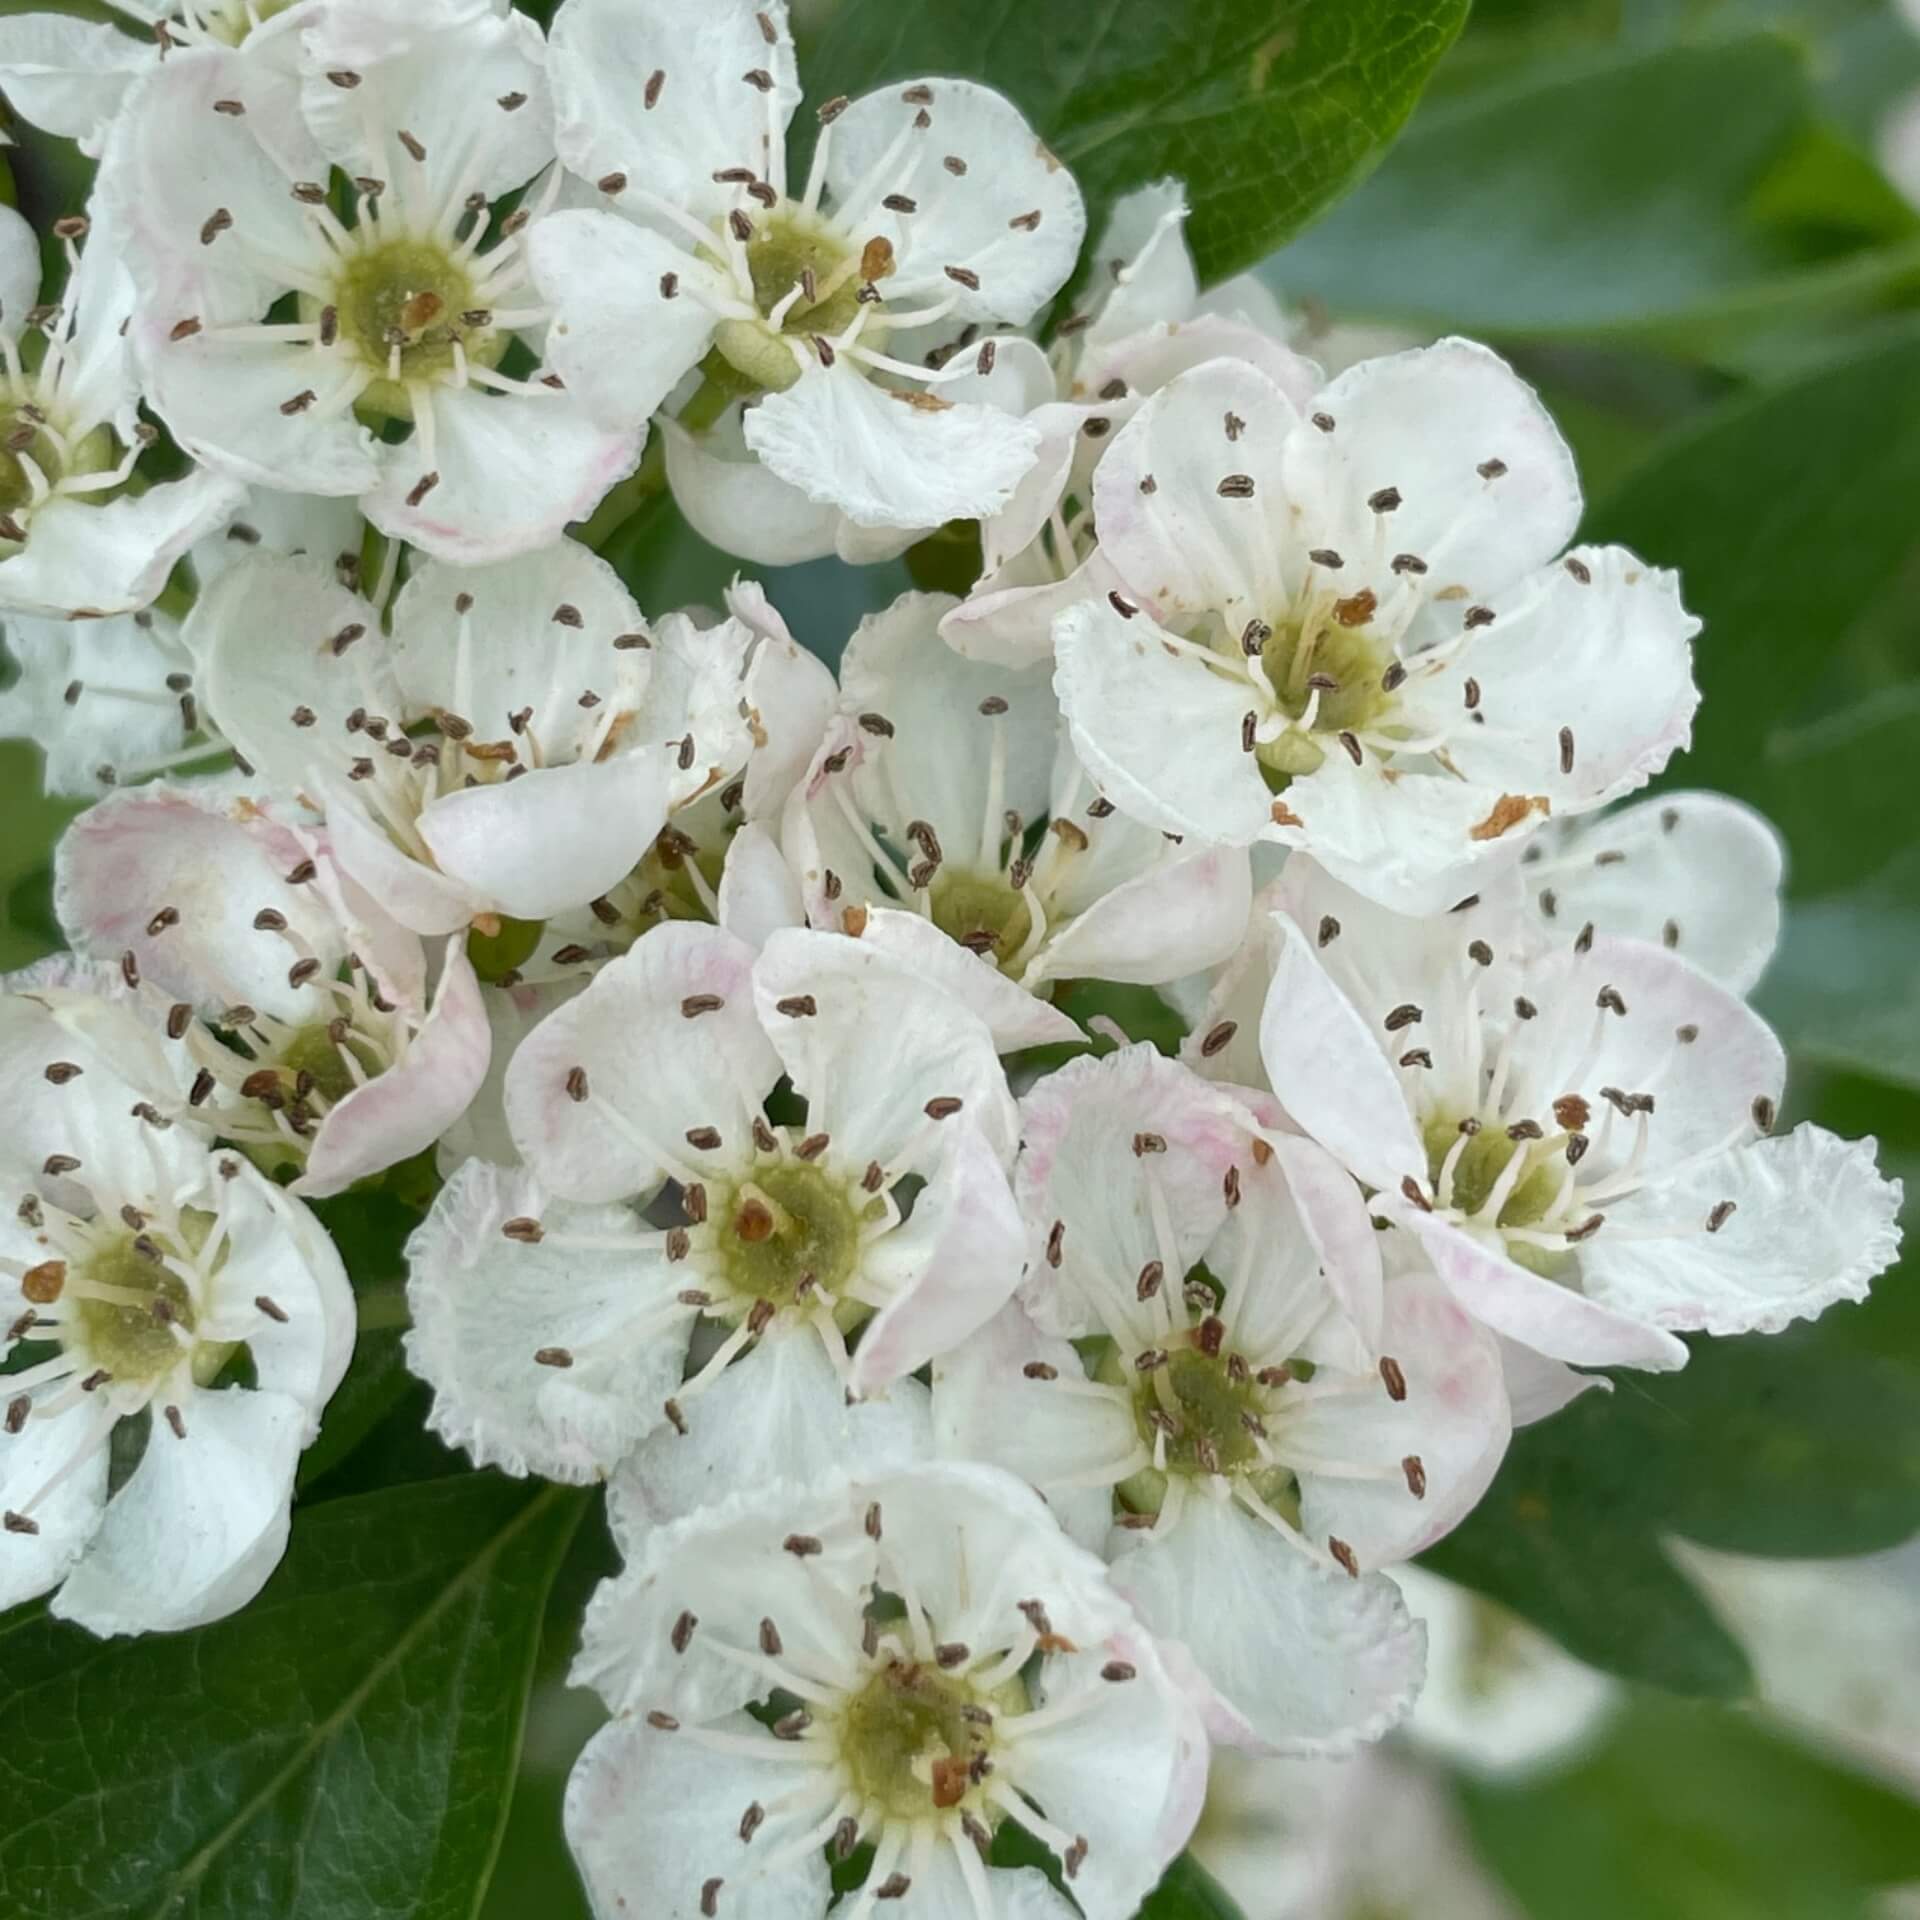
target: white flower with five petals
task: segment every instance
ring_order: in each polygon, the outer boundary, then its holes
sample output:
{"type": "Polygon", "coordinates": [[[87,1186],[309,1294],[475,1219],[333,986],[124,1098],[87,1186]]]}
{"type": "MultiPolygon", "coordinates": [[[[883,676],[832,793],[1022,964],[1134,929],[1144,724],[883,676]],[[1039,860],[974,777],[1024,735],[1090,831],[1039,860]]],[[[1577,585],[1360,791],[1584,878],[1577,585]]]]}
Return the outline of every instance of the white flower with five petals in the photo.
{"type": "Polygon", "coordinates": [[[957,1463],[760,1487],[652,1536],[632,1565],[593,1596],[572,1678],[596,1687],[618,1716],[587,1745],[568,1784],[566,1833],[601,1920],[643,1909],[666,1920],[899,1913],[907,1920],[1129,1920],[1191,1831],[1204,1791],[1206,1748],[1196,1716],[1097,1559],[1063,1537],[1040,1500],[1004,1473],[957,1463]],[[996,1865],[992,1842],[1011,1820],[1057,1857],[1071,1901],[1035,1869],[996,1865]],[[863,1883],[836,1901],[829,1864],[873,1846],[863,1883]]]}
{"type": "Polygon", "coordinates": [[[50,1609],[101,1634],[187,1628],[229,1613],[253,1597],[278,1561],[286,1539],[294,1471],[352,1351],[354,1308],[337,1252],[312,1217],[232,1152],[215,1148],[182,1099],[175,1059],[121,991],[63,959],[12,979],[0,1001],[0,1052],[10,1109],[1,1155],[0,1282],[14,1297],[0,1352],[25,1362],[6,1373],[0,1433],[0,1608],[55,1588],[50,1609]],[[137,1466],[110,1494],[110,1456],[117,1426],[147,1426],[137,1466]],[[252,1359],[253,1385],[228,1378],[229,1363],[243,1350],[252,1359]]]}
{"type": "Polygon", "coordinates": [[[1472,889],[1474,868],[1511,850],[1545,817],[1588,811],[1643,784],[1687,738],[1695,705],[1688,642],[1698,625],[1680,606],[1675,580],[1614,547],[1561,553],[1580,515],[1572,458],[1534,395],[1487,349],[1451,340],[1349,369],[1302,408],[1261,372],[1223,360],[1186,372],[1146,403],[1099,464],[1092,486],[1102,557],[1121,585],[1056,617],[1057,683],[1081,756],[1118,806],[1155,826],[1238,845],[1265,839],[1308,850],[1352,885],[1405,911],[1436,911],[1472,889]]]}
{"type": "Polygon", "coordinates": [[[495,222],[492,206],[551,165],[552,123],[541,34],[524,13],[499,16],[485,0],[349,0],[298,15],[298,111],[289,118],[278,73],[239,51],[210,47],[176,55],[133,87],[103,163],[98,196],[122,224],[140,297],[131,334],[156,408],[183,447],[236,478],[289,491],[356,497],[377,527],[447,560],[494,560],[551,543],[638,462],[638,437],[599,429],[555,377],[514,378],[497,370],[510,347],[545,319],[526,287],[525,206],[495,222]],[[396,443],[370,433],[365,421],[411,421],[412,434],[396,443]],[[336,205],[327,183],[335,168],[355,184],[352,208],[336,205]],[[298,317],[269,321],[268,311],[291,294],[298,317]]]}
{"type": "Polygon", "coordinates": [[[1663,946],[1581,930],[1547,950],[1508,890],[1427,920],[1392,916],[1297,858],[1279,881],[1275,961],[1259,1033],[1267,1077],[1292,1118],[1374,1191],[1373,1208],[1421,1240],[1439,1275],[1475,1316],[1511,1339],[1571,1364],[1678,1368],[1688,1356],[1678,1333],[1777,1331],[1842,1299],[1859,1299],[1897,1254],[1900,1187],[1877,1174],[1873,1140],[1849,1142],[1809,1123],[1774,1136],[1786,1069],[1780,1042],[1739,998],[1663,946]]]}
{"type": "Polygon", "coordinates": [[[552,61],[560,157],[615,208],[559,211],[538,222],[528,240],[537,284],[556,314],[548,342],[556,366],[599,420],[630,427],[646,420],[696,366],[706,364],[706,384],[679,417],[689,431],[709,425],[742,396],[759,395],[739,423],[745,445],[779,481],[862,527],[914,530],[998,510],[1035,458],[1036,429],[984,400],[949,401],[942,387],[982,371],[969,357],[931,369],[919,354],[969,324],[1029,320],[1068,277],[1084,231],[1084,210],[1074,182],[1006,99],[969,81],[933,80],[825,104],[809,177],[798,195],[788,194],[787,125],[800,96],[784,1],[567,0],[553,22],[552,61]]]}

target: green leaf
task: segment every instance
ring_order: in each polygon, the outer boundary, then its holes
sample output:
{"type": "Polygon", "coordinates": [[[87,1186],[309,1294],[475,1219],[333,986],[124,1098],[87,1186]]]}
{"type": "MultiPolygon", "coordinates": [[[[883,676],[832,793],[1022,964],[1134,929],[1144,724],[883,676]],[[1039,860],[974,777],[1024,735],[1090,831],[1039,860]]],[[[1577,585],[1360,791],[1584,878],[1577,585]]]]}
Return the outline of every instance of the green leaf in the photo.
{"type": "Polygon", "coordinates": [[[1227,1891],[1191,1854],[1184,1853],[1173,1862],[1155,1890],[1140,1907],[1139,1920],[1242,1920],[1241,1910],[1227,1891]]]}
{"type": "Polygon", "coordinates": [[[1911,1801],[1888,1786],[1817,1754],[1756,1719],[1685,1703],[1643,1697],[1620,1716],[1598,1748],[1568,1772],[1513,1784],[1463,1782],[1459,1791],[1477,1851],[1507,1882],[1533,1920],[1705,1920],[1842,1920],[1867,1913],[1867,1891],[1920,1876],[1920,1824],[1911,1801]]]}
{"type": "Polygon", "coordinates": [[[0,810],[0,971],[23,966],[62,945],[56,923],[51,918],[50,851],[61,830],[80,809],[78,803],[42,796],[41,767],[38,751],[23,740],[0,740],[0,790],[7,802],[0,810]]]}
{"type": "Polygon", "coordinates": [[[1869,163],[1835,134],[1815,135],[1811,83],[1804,59],[1784,40],[1763,35],[1706,46],[1677,46],[1511,68],[1500,82],[1429,104],[1366,190],[1276,260],[1271,277],[1288,298],[1311,297],[1342,317],[1363,315],[1512,341],[1649,336],[1701,353],[1785,319],[1871,301],[1920,275],[1915,215],[1887,199],[1869,163]],[[1822,194],[1817,221],[1808,196],[1822,194]]]}
{"type": "Polygon", "coordinates": [[[469,1920],[487,1878],[506,1813],[547,1590],[588,1497],[582,1492],[471,1474],[304,1510],[285,1560],[261,1596],[234,1618],[191,1633],[102,1642],[30,1608],[3,1623],[6,1694],[0,1701],[0,1800],[9,1814],[0,1842],[0,1911],[29,1920],[345,1920],[404,1914],[412,1920],[469,1920]]]}
{"type": "Polygon", "coordinates": [[[1047,145],[1072,168],[1091,204],[1095,225],[1116,196],[1169,174],[1185,179],[1192,213],[1188,234],[1204,280],[1213,282],[1257,261],[1363,176],[1404,124],[1433,68],[1466,19],[1467,0],[1197,0],[1096,0],[1067,12],[1014,0],[962,7],[904,5],[898,0],[842,0],[815,46],[803,51],[803,77],[815,101],[930,75],[960,73],[1002,90],[1020,106],[1047,145]]]}

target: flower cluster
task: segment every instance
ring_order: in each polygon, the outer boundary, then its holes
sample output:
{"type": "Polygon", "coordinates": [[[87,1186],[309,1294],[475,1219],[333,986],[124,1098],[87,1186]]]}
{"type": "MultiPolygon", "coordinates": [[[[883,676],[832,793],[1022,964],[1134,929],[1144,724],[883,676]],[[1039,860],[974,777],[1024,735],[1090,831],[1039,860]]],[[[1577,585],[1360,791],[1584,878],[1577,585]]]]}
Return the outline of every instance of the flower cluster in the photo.
{"type": "Polygon", "coordinates": [[[1683,1366],[1686,1334],[1772,1331],[1862,1293],[1895,1256],[1898,1195],[1864,1144],[1780,1121],[1784,1055],[1746,999],[1776,940],[1781,854],[1764,821],[1711,793],[1624,801],[1689,741],[1694,633],[1676,578],[1615,547],[1570,546],[1582,505],[1569,452],[1531,390],[1489,350],[1452,339],[1322,373],[1257,284],[1199,290],[1172,181],[1114,207],[1078,298],[1038,344],[1087,226],[1075,180],[1008,100],[964,80],[895,84],[805,115],[784,0],[563,0],[549,32],[487,0],[198,0],[158,21],[158,46],[63,16],[0,21],[0,79],[19,113],[102,156],[93,204],[58,226],[70,272],[46,305],[26,224],[0,208],[0,601],[13,668],[0,727],[42,742],[49,788],[88,801],[57,849],[54,902],[74,952],[6,981],[0,1606],[34,1594],[100,1633],[186,1626],[243,1605],[280,1556],[297,1461],[348,1361],[355,1309],[315,1202],[394,1179],[436,1192],[409,1244],[407,1352],[443,1439],[508,1473],[603,1485],[625,1569],[593,1599],[576,1670],[613,1713],[575,1771],[567,1830],[600,1913],[820,1914],[869,1848],[849,1914],[1129,1916],[1193,1828],[1212,1741],[1269,1753],[1342,1753],[1397,1724],[1420,1689],[1425,1643],[1391,1575],[1474,1509],[1520,1425],[1605,1382],[1577,1368],[1683,1366]],[[746,577],[714,608],[647,614],[592,536],[661,486],[706,539],[753,565],[979,543],[966,596],[910,592],[862,623],[830,673],[746,577]],[[1177,1058],[1116,1029],[1107,988],[1154,990],[1188,1017],[1177,1058]],[[1010,1824],[1052,1852],[1056,1876],[1009,1864],[1010,1824]]]}

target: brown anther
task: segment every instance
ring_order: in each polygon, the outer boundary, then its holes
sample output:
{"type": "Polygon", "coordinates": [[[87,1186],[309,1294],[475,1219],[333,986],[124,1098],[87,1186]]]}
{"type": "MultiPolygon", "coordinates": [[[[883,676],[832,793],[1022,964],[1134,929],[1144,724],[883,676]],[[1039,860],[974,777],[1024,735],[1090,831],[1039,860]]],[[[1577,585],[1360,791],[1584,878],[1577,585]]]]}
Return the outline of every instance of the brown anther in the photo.
{"type": "Polygon", "coordinates": [[[569,1098],[576,1103],[583,1103],[589,1098],[590,1090],[587,1072],[584,1066],[576,1065],[569,1070],[565,1078],[564,1085],[569,1098]]]}
{"type": "Polygon", "coordinates": [[[1136,1284],[1136,1298],[1141,1301],[1149,1300],[1159,1292],[1164,1279],[1164,1264],[1156,1259],[1148,1261],[1141,1269],[1136,1284]]]}
{"type": "Polygon", "coordinates": [[[687,996],[680,1002],[680,1012],[684,1018],[693,1019],[722,1008],[726,1005],[723,996],[709,993],[687,996]]]}
{"type": "Polygon", "coordinates": [[[929,1118],[937,1121],[949,1118],[961,1111],[963,1103],[959,1097],[949,1096],[940,1096],[929,1100],[924,1104],[923,1111],[929,1118]]]}
{"type": "Polygon", "coordinates": [[[547,1346],[536,1350],[533,1357],[536,1364],[546,1367],[563,1370],[570,1368],[573,1364],[573,1356],[570,1350],[556,1346],[547,1346]]]}
{"type": "Polygon", "coordinates": [[[1221,498],[1251,499],[1255,492],[1255,483],[1252,476],[1240,472],[1223,476],[1217,485],[1216,492],[1221,498]]]}

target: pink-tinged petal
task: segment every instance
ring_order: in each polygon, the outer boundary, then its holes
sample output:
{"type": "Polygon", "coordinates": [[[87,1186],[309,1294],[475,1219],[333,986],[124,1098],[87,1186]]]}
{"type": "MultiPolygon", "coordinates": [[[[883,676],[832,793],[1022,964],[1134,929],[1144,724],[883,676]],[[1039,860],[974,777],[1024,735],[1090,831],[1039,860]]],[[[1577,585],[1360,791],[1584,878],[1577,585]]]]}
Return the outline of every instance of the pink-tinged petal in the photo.
{"type": "Polygon", "coordinates": [[[1214,360],[1184,373],[1155,395],[1116,438],[1094,474],[1094,500],[1102,546],[1133,597],[1163,621],[1217,612],[1236,635],[1247,620],[1270,612],[1279,595],[1284,557],[1301,543],[1289,516],[1287,450],[1301,416],[1284,391],[1265,375],[1237,360],[1214,360]],[[1251,491],[1222,493],[1220,482],[1230,475],[1250,480],[1251,491]]]}
{"type": "Polygon", "coordinates": [[[936,527],[951,519],[988,516],[1004,507],[1038,454],[1039,429],[987,405],[943,402],[935,409],[923,404],[923,396],[877,386],[845,364],[804,372],[791,388],[767,395],[747,410],[743,425],[746,443],[775,474],[816,502],[829,504],[860,525],[906,529],[936,527]]]}
{"type": "Polygon", "coordinates": [[[585,905],[622,881],[642,859],[667,818],[668,762],[662,753],[637,747],[601,762],[537,768],[518,779],[456,790],[430,803],[419,818],[419,830],[443,873],[494,910],[520,919],[541,920],[585,905]]]}
{"type": "Polygon", "coordinates": [[[1309,1560],[1303,1551],[1236,1504],[1203,1496],[1189,1500],[1172,1532],[1121,1533],[1111,1575],[1155,1636],[1182,1651],[1206,1686],[1202,1705],[1213,1738],[1258,1752],[1340,1754],[1379,1737],[1405,1717],[1425,1671],[1425,1634],[1408,1616],[1394,1584],[1378,1573],[1355,1579],[1309,1560]],[[1291,1658],[1274,1657],[1281,1646],[1296,1650],[1291,1658]]]}
{"type": "Polygon", "coordinates": [[[1082,1042],[1085,1036],[1072,1019],[1002,973],[988,958],[972,953],[918,913],[896,908],[870,908],[860,939],[867,945],[892,957],[919,977],[943,989],[984,1022],[1002,1054],[1037,1045],[1082,1042]]]}
{"type": "Polygon", "coordinates": [[[1011,1162],[1018,1140],[1017,1120],[991,1031],[964,1003],[893,956],[863,941],[802,928],[773,933],[754,969],[754,998],[795,1090],[809,1101],[809,1126],[832,1136],[837,1154],[855,1166],[871,1159],[900,1172],[914,1154],[939,1151],[932,1127],[960,1122],[978,1129],[1003,1164],[1011,1162]],[[930,1100],[961,1103],[937,1123],[925,1111],[930,1100]]]}
{"type": "Polygon", "coordinates": [[[1138,1315],[1137,1278],[1149,1260],[1166,1260],[1155,1221],[1154,1194],[1161,1196],[1181,1274],[1201,1257],[1226,1215],[1225,1176],[1249,1152],[1243,1112],[1220,1091],[1141,1043],[1100,1058],[1081,1057],[1042,1079],[1020,1103],[1021,1152],[1015,1186],[1029,1231],[1028,1266],[1021,1303],[1045,1332],[1071,1337],[1105,1330],[1111,1315],[1127,1321],[1138,1315]]]}
{"type": "Polygon", "coordinates": [[[610,1201],[652,1190],[673,1169],[703,1166],[709,1156],[686,1141],[687,1130],[711,1126],[720,1132],[719,1165],[747,1151],[751,1115],[782,1069],[754,1011],[754,949],[718,928],[672,921],[652,930],[625,955],[604,967],[582,994],[553,1012],[522,1043],[507,1074],[506,1110],[513,1137],[530,1168],[554,1193],[581,1202],[610,1201]]]}
{"type": "Polygon", "coordinates": [[[1270,1085],[1296,1123],[1353,1173],[1373,1187],[1397,1191],[1404,1178],[1424,1179],[1427,1159],[1404,1092],[1360,1012],[1319,963],[1308,935],[1289,919],[1275,917],[1280,946],[1261,1022],[1261,1048],[1270,1085]]]}
{"type": "Polygon", "coordinates": [[[231,1614],[256,1595],[284,1551],[293,1481],[305,1427],[305,1409],[287,1395],[235,1387],[217,1391],[182,1391],[182,1434],[157,1421],[148,1446],[128,1480],[112,1498],[84,1553],[51,1604],[50,1612],[101,1635],[187,1629],[231,1614]]]}
{"type": "Polygon", "coordinates": [[[665,1417],[664,1402],[682,1380],[695,1311],[676,1304],[682,1271],[665,1259],[659,1240],[627,1208],[583,1208],[552,1199],[530,1173],[471,1160],[455,1173],[408,1244],[410,1329],[405,1340],[408,1364],[435,1389],[428,1425],[448,1443],[463,1448],[477,1464],[580,1484],[604,1479],[665,1417]],[[593,1242],[569,1247],[570,1236],[593,1242]]]}
{"type": "Polygon", "coordinates": [[[1898,1259],[1901,1183],[1879,1175],[1873,1139],[1849,1141],[1807,1123],[1782,1136],[1755,1140],[1608,1206],[1606,1224],[1580,1251],[1581,1282],[1595,1299],[1659,1327],[1727,1334],[1780,1331],[1796,1320],[1813,1318],[1837,1301],[1863,1299],[1875,1277],[1898,1259]]]}
{"type": "Polygon", "coordinates": [[[313,989],[288,984],[288,966],[309,949],[330,976],[350,950],[350,940],[312,885],[293,885],[285,878],[313,856],[312,837],[296,834],[243,802],[230,805],[205,788],[158,783],[110,794],[74,821],[55,849],[55,907],[73,948],[113,961],[131,951],[143,978],[207,1016],[244,1003],[286,1020],[328,1019],[313,989]],[[298,949],[254,924],[261,911],[276,912],[303,945],[298,949]]]}
{"type": "Polygon", "coordinates": [[[439,386],[432,389],[434,448],[430,467],[424,460],[420,433],[399,446],[383,449],[378,484],[362,500],[367,518],[385,534],[409,541],[437,559],[470,566],[534,551],[557,541],[568,523],[586,519],[611,487],[635,472],[645,437],[640,431],[608,431],[596,425],[576,397],[555,391],[513,396],[439,386]]]}
{"type": "Polygon", "coordinates": [[[1665,793],[1569,826],[1546,829],[1525,856],[1522,876],[1547,933],[1592,922],[1603,933],[1666,945],[1734,993],[1747,994],[1760,978],[1779,938],[1784,851],[1779,835],[1761,815],[1738,801],[1714,792],[1665,793]]]}
{"type": "Polygon", "coordinates": [[[1079,977],[1155,985],[1216,965],[1230,956],[1245,930],[1252,894],[1250,867],[1245,850],[1215,848],[1168,860],[1108,893],[1047,942],[1028,981],[1079,977]]]}
{"type": "Polygon", "coordinates": [[[478,982],[460,935],[447,940],[440,979],[427,1017],[398,1062],[337,1101],[322,1120],[313,1137],[305,1170],[290,1190],[310,1198],[339,1193],[359,1179],[393,1166],[432,1145],[466,1110],[485,1080],[491,1052],[491,1030],[478,982]]]}
{"type": "Polygon", "coordinates": [[[547,56],[557,118],[556,143],[563,163],[585,180],[598,181],[617,171],[702,222],[717,222],[744,200],[737,184],[716,181],[715,174],[744,163],[764,170],[783,161],[785,127],[801,96],[784,0],[717,0],[694,15],[672,0],[581,0],[554,21],[547,56]],[[765,93],[743,78],[749,72],[764,73],[773,84],[765,93]],[[758,22],[762,16],[773,26],[770,42],[758,22]]]}
{"type": "Polygon", "coordinates": [[[960,320],[1026,322],[1052,298],[1071,271],[1086,230],[1085,206],[1071,174],[1047,149],[1018,109],[999,92],[966,80],[936,77],[907,88],[892,84],[860,97],[834,123],[826,176],[828,200],[851,230],[884,238],[893,248],[894,267],[887,284],[888,299],[950,299],[960,320]]]}
{"type": "Polygon", "coordinates": [[[527,238],[528,260],[541,297],[556,313],[547,335],[548,359],[592,417],[605,427],[630,430],[642,427],[710,346],[716,321],[710,304],[698,296],[698,288],[711,278],[718,293],[725,283],[679,241],[605,212],[582,209],[556,212],[536,223],[527,238]]]}
{"type": "Polygon", "coordinates": [[[1250,844],[1269,827],[1271,799],[1254,755],[1240,750],[1248,697],[1245,688],[1213,672],[1202,660],[1167,643],[1144,612],[1123,615],[1108,599],[1070,606],[1054,620],[1055,686],[1078,755],[1104,791],[1125,813],[1158,829],[1236,847],[1250,844]]]}
{"type": "Polygon", "coordinates": [[[1523,1269],[1503,1254],[1467,1233],[1401,1201],[1381,1199],[1380,1210],[1421,1240],[1438,1276],[1467,1310],[1495,1331],[1546,1356],[1580,1366],[1633,1366],[1658,1372],[1685,1366],[1689,1352],[1681,1340],[1634,1315],[1587,1296],[1574,1284],[1564,1284],[1523,1269]]]}
{"type": "Polygon", "coordinates": [[[1301,431],[1290,450],[1290,481],[1310,514],[1309,541],[1347,553],[1374,552],[1384,514],[1370,503],[1389,488],[1398,496],[1387,523],[1393,548],[1426,558],[1430,571],[1422,578],[1430,598],[1460,586],[1471,600],[1484,600],[1559,554],[1577,527],[1582,504],[1572,454],[1536,395],[1495,353],[1470,341],[1450,337],[1428,347],[1362,362],[1335,378],[1316,399],[1312,410],[1333,422],[1329,429],[1301,431]]]}
{"type": "Polygon", "coordinates": [[[999,1150],[977,1127],[951,1122],[959,1130],[944,1137],[945,1151],[927,1167],[927,1181],[908,1220],[869,1248],[864,1270],[894,1296],[866,1327],[853,1356],[849,1390],[859,1395],[883,1389],[958,1344],[1006,1304],[1020,1278],[1026,1236],[999,1150]]]}
{"type": "Polygon", "coordinates": [[[328,834],[338,866],[349,881],[388,912],[401,926],[426,936],[459,932],[492,904],[462,882],[402,850],[361,805],[353,787],[343,780],[322,778],[309,783],[326,808],[328,834]]]}
{"type": "Polygon", "coordinates": [[[1381,1379],[1376,1393],[1312,1402],[1290,1415],[1282,1397],[1274,1445],[1283,1458],[1294,1445],[1308,1457],[1361,1469],[1373,1478],[1300,1469],[1302,1531],[1318,1542],[1334,1536],[1348,1543],[1363,1566],[1386,1566],[1424,1551],[1464,1519],[1484,1494],[1507,1451],[1512,1421],[1497,1342],[1421,1264],[1403,1265],[1387,1282],[1379,1351],[1394,1362],[1404,1390],[1397,1398],[1381,1379]]]}
{"type": "Polygon", "coordinates": [[[797,880],[772,835],[759,823],[751,821],[737,830],[728,845],[717,892],[717,923],[756,950],[778,929],[805,925],[805,904],[797,880]]]}

